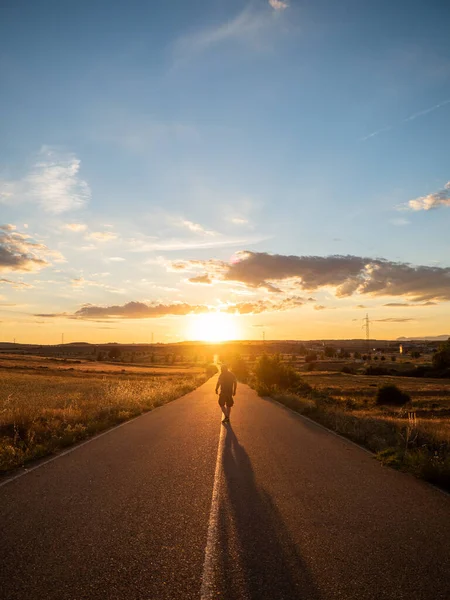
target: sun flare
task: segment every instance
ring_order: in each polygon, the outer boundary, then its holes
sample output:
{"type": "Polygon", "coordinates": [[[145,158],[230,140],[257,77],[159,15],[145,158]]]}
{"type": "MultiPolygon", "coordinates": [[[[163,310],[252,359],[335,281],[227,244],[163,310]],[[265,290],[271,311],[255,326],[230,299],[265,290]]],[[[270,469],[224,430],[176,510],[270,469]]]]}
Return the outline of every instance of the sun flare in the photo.
{"type": "Polygon", "coordinates": [[[240,338],[236,320],[236,316],[230,314],[218,312],[203,314],[191,315],[188,330],[188,337],[193,340],[215,342],[226,341],[240,338]]]}

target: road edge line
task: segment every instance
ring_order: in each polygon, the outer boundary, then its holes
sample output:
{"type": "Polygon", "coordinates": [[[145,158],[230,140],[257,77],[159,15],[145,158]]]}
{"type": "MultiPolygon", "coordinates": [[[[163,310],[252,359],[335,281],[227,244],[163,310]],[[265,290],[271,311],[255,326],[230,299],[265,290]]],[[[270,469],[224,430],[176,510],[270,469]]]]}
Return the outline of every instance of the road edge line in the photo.
{"type": "Polygon", "coordinates": [[[221,424],[213,487],[210,514],[208,523],[208,527],[202,576],[202,583],[200,593],[200,600],[211,600],[217,597],[215,593],[214,586],[218,523],[219,501],[223,451],[225,439],[225,427],[221,424]]]}

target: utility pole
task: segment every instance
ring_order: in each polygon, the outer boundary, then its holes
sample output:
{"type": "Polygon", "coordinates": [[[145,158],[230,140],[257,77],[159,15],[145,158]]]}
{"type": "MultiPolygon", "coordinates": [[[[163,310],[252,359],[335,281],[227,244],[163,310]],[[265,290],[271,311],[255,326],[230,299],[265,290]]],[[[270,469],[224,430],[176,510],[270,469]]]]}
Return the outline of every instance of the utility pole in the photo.
{"type": "Polygon", "coordinates": [[[64,333],[62,333],[61,336],[61,344],[64,345],[64,333]]]}
{"type": "Polygon", "coordinates": [[[154,334],[152,331],[151,336],[151,343],[153,346],[154,340],[154,334]]]}
{"type": "Polygon", "coordinates": [[[371,351],[370,350],[370,321],[367,313],[366,312],[366,316],[363,320],[363,328],[365,328],[365,334],[366,340],[367,352],[371,351]]]}
{"type": "Polygon", "coordinates": [[[262,336],[263,344],[265,344],[265,332],[263,329],[262,336]]]}

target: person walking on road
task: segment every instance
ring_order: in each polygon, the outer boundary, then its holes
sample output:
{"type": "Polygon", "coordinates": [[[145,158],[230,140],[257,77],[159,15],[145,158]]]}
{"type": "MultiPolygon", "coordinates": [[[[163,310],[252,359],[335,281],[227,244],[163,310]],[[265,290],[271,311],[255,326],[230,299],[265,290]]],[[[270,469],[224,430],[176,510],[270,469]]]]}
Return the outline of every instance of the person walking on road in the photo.
{"type": "Polygon", "coordinates": [[[233,397],[235,396],[237,387],[237,380],[234,374],[228,369],[227,365],[222,365],[221,369],[221,373],[218,378],[215,390],[216,394],[218,394],[220,389],[219,399],[218,402],[224,415],[223,423],[230,423],[230,418],[231,408],[234,403],[233,397]]]}

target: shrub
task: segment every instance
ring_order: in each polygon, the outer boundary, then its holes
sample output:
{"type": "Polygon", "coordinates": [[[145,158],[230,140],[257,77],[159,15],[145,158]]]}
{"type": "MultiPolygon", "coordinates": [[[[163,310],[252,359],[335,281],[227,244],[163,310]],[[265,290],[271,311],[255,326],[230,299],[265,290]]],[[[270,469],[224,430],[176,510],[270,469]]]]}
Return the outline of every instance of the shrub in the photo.
{"type": "Polygon", "coordinates": [[[209,378],[217,374],[218,370],[217,366],[214,364],[209,364],[205,366],[205,375],[209,378]]]}
{"type": "Polygon", "coordinates": [[[305,362],[307,363],[311,363],[316,361],[317,359],[317,354],[313,352],[309,352],[311,353],[306,354],[305,358],[305,362]]]}
{"type": "Polygon", "coordinates": [[[248,369],[246,361],[237,354],[231,361],[230,366],[231,370],[236,377],[240,382],[246,383],[248,379],[248,369]]]}
{"type": "Polygon", "coordinates": [[[270,393],[277,389],[281,390],[298,389],[303,383],[299,374],[295,369],[288,365],[283,364],[279,356],[273,356],[263,355],[257,360],[254,371],[254,374],[257,381],[258,389],[266,393],[270,393]]]}
{"type": "Polygon", "coordinates": [[[434,368],[439,369],[443,369],[450,368],[450,337],[445,343],[440,346],[438,351],[434,354],[432,359],[434,368]]]}
{"type": "Polygon", "coordinates": [[[411,401],[411,399],[409,395],[401,390],[395,385],[391,384],[386,384],[378,389],[376,397],[376,404],[381,405],[385,405],[402,406],[411,401]]]}
{"type": "Polygon", "coordinates": [[[355,374],[355,370],[350,367],[351,366],[345,365],[341,370],[342,373],[351,374],[355,374]]]}

